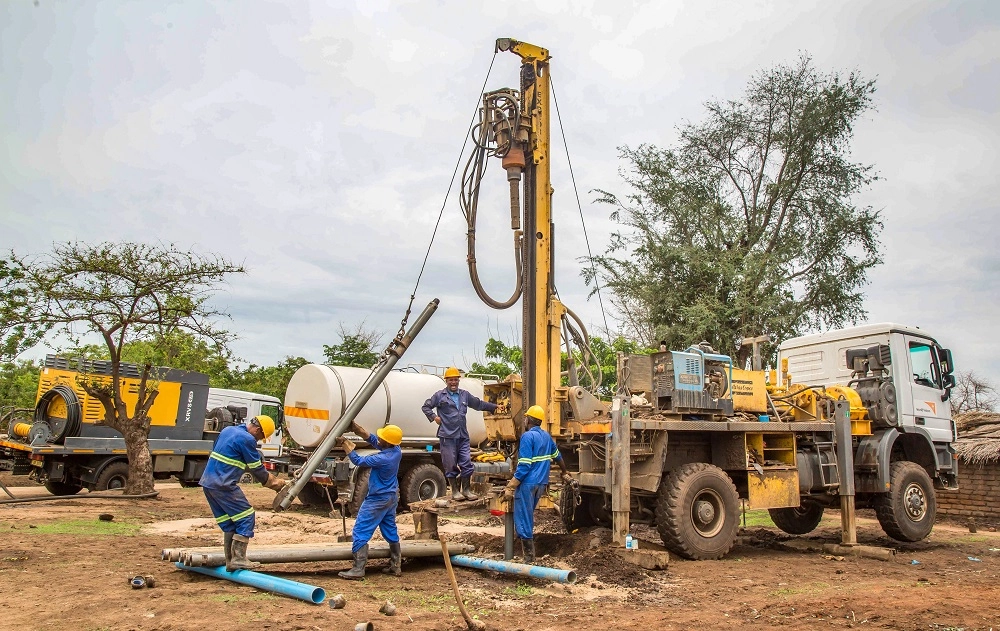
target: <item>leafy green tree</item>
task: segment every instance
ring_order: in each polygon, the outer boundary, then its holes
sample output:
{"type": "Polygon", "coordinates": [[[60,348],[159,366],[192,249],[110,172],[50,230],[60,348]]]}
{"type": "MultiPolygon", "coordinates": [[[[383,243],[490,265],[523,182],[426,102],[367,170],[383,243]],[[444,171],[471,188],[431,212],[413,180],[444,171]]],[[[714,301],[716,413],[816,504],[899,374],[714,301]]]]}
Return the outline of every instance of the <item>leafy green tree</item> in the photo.
{"type": "Polygon", "coordinates": [[[367,328],[363,320],[361,323],[352,328],[348,328],[342,323],[338,324],[340,343],[333,345],[322,345],[326,363],[339,366],[370,368],[379,362],[379,346],[384,335],[383,333],[367,328]]]}
{"type": "Polygon", "coordinates": [[[594,336],[590,338],[590,347],[600,365],[601,373],[601,384],[597,394],[603,397],[611,397],[617,392],[617,353],[632,354],[650,354],[654,349],[645,347],[640,343],[621,336],[616,337],[610,344],[602,338],[594,336]]]}
{"type": "MultiPolygon", "coordinates": [[[[208,375],[212,386],[221,387],[230,379],[229,368],[230,353],[227,348],[209,342],[185,330],[176,330],[167,333],[160,338],[152,337],[134,340],[126,343],[122,348],[121,359],[125,362],[141,366],[147,364],[159,367],[165,367],[198,372],[208,375]]],[[[110,360],[110,354],[106,345],[96,344],[85,344],[59,351],[63,356],[99,360],[110,360]]]]}
{"type": "Polygon", "coordinates": [[[0,408],[34,408],[41,365],[33,360],[19,360],[19,361],[0,364],[0,408]]]}
{"type": "Polygon", "coordinates": [[[251,364],[245,368],[231,368],[228,372],[225,379],[220,382],[219,386],[270,395],[283,400],[286,388],[291,378],[298,369],[311,362],[303,357],[288,357],[274,366],[259,366],[251,364]]]}
{"type": "Polygon", "coordinates": [[[129,463],[127,493],[145,493],[153,490],[152,459],[148,446],[150,423],[148,412],[157,396],[158,382],[149,362],[141,368],[136,405],[130,410],[122,398],[120,374],[124,350],[132,341],[150,339],[163,345],[181,330],[223,349],[231,336],[214,322],[225,315],[207,303],[216,287],[232,274],[245,272],[244,268],[217,256],[182,251],[172,246],[121,242],[94,245],[72,242],[56,245],[50,254],[24,258],[13,252],[3,265],[5,277],[14,281],[17,293],[0,295],[0,331],[59,331],[74,340],[81,329],[99,336],[107,348],[111,369],[110,379],[82,379],[79,384],[105,407],[104,423],[123,435],[129,463]]]}
{"type": "Polygon", "coordinates": [[[523,353],[521,346],[509,346],[491,336],[485,347],[485,359],[490,360],[485,363],[473,362],[469,372],[478,374],[491,375],[496,375],[502,380],[515,373],[520,373],[523,353]]]}
{"type": "MultiPolygon", "coordinates": [[[[622,225],[604,255],[594,257],[597,277],[610,292],[627,334],[655,347],[663,339],[672,349],[707,340],[745,365],[751,349],[738,346],[741,339],[768,333],[776,343],[811,329],[842,326],[865,318],[862,289],[870,269],[882,262],[878,236],[882,227],[880,212],[856,204],[855,196],[877,179],[872,166],[849,161],[854,125],[871,107],[876,84],[855,74],[821,73],[804,53],[793,63],[762,71],[752,79],[740,101],[709,101],[704,121],[680,125],[678,144],[665,150],[649,145],[619,149],[627,165],[621,175],[633,191],[623,198],[602,190],[598,201],[615,206],[611,217],[622,225]]],[[[595,271],[584,269],[585,280],[594,282],[595,271]]]]}

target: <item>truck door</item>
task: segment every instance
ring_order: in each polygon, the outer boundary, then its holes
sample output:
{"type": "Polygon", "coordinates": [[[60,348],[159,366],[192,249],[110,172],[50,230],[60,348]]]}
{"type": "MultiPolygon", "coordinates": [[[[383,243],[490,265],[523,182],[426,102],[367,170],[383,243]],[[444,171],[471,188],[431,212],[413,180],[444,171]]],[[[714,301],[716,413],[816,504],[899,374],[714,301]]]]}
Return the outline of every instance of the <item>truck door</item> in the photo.
{"type": "Polygon", "coordinates": [[[255,399],[252,406],[257,410],[252,416],[259,414],[263,414],[269,416],[275,421],[276,429],[275,433],[269,438],[260,444],[259,450],[265,458],[273,458],[282,456],[283,418],[283,411],[279,404],[268,401],[263,401],[255,399]]]}
{"type": "Polygon", "coordinates": [[[903,425],[914,425],[926,429],[934,442],[949,442],[953,439],[950,405],[941,399],[944,391],[940,360],[934,344],[927,339],[906,335],[904,339],[907,350],[906,365],[899,364],[906,372],[898,377],[897,383],[904,382],[908,384],[908,393],[901,388],[897,389],[903,425]]]}

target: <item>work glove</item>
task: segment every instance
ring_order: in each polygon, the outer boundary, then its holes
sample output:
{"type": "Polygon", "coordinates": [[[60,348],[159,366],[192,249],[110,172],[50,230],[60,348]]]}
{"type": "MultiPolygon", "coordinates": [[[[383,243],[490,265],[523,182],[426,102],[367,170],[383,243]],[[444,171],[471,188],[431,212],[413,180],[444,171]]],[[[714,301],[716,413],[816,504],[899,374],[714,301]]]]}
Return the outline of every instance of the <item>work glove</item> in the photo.
{"type": "Polygon", "coordinates": [[[512,478],[505,487],[504,494],[504,498],[508,501],[513,501],[516,490],[520,484],[520,479],[512,478]]]}
{"type": "Polygon", "coordinates": [[[354,451],[356,447],[355,443],[342,436],[337,439],[337,444],[348,454],[354,451]]]}
{"type": "Polygon", "coordinates": [[[287,483],[289,481],[281,477],[273,474],[269,474],[267,479],[264,484],[265,487],[270,489],[276,492],[280,492],[287,483]]]}
{"type": "Polygon", "coordinates": [[[566,484],[568,485],[573,483],[573,479],[571,475],[567,472],[563,472],[561,476],[562,481],[566,484]]]}

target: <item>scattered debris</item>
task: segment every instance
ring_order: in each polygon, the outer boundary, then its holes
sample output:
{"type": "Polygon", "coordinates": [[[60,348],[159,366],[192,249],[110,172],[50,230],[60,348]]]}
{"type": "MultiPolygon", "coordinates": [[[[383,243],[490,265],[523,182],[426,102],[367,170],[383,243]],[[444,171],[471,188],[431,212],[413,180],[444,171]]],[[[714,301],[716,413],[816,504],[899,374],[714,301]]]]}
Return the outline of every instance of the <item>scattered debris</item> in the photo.
{"type": "Polygon", "coordinates": [[[342,594],[338,593],[332,597],[329,601],[329,607],[332,609],[341,609],[345,607],[346,603],[346,597],[342,594]]]}
{"type": "Polygon", "coordinates": [[[137,575],[128,579],[128,582],[133,589],[140,589],[144,587],[149,588],[155,587],[155,580],[153,576],[149,575],[137,575]]]}
{"type": "Polygon", "coordinates": [[[980,561],[982,560],[977,557],[972,556],[968,556],[967,558],[969,561],[976,562],[982,562],[980,561]]]}
{"type": "Polygon", "coordinates": [[[114,517],[114,515],[109,513],[101,513],[98,517],[99,521],[109,522],[113,521],[114,517]]]}
{"type": "Polygon", "coordinates": [[[390,601],[386,601],[379,610],[380,613],[387,616],[395,616],[396,612],[396,606],[390,601]]]}
{"type": "Polygon", "coordinates": [[[918,560],[914,559],[909,563],[912,565],[918,565],[922,563],[918,560]]]}

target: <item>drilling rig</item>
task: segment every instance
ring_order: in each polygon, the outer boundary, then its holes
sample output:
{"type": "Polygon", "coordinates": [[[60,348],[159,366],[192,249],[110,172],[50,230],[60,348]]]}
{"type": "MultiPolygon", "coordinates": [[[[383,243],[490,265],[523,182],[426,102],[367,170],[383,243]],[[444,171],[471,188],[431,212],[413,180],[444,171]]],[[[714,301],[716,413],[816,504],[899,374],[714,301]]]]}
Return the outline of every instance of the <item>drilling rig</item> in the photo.
{"type": "Polygon", "coordinates": [[[539,404],[546,411],[544,428],[552,435],[575,480],[560,492],[559,507],[566,529],[595,524],[611,526],[615,542],[622,544],[633,523],[654,524],[667,548],[688,559],[720,559],[735,543],[741,507],[768,510],[776,526],[792,534],[812,532],[828,507],[841,507],[844,545],[856,545],[855,507],[873,507],[885,532],[897,540],[916,541],[928,536],[935,520],[934,488],[957,488],[957,461],[950,443],[955,429],[945,402],[954,383],[952,354],[920,329],[898,325],[873,325],[785,341],[779,371],[745,370],[706,344],[618,358],[618,394],[608,403],[596,395],[601,369],[590,370],[589,338],[581,320],[559,300],[554,275],[550,132],[550,53],[544,48],[505,37],[496,41],[496,53],[513,53],[521,59],[519,87],[485,92],[473,134],[476,146],[463,177],[462,208],[468,220],[468,264],[473,285],[484,302],[497,309],[522,303],[523,359],[521,376],[486,386],[486,396],[501,407],[485,419],[488,437],[513,447],[521,434],[526,407],[539,404]],[[518,285],[508,300],[489,297],[479,282],[475,251],[478,195],[489,157],[500,158],[508,183],[518,285]],[[788,362],[801,367],[808,381],[797,383],[788,362]],[[560,356],[564,342],[568,358],[564,382],[560,356]],[[809,364],[825,353],[831,364],[809,364]]]}

